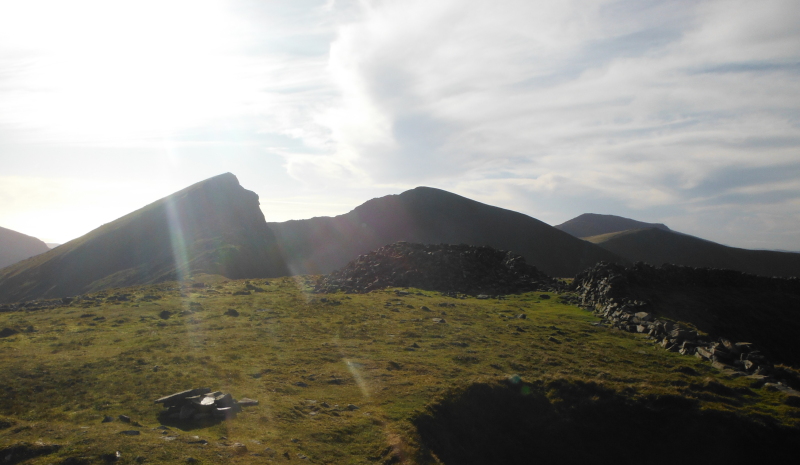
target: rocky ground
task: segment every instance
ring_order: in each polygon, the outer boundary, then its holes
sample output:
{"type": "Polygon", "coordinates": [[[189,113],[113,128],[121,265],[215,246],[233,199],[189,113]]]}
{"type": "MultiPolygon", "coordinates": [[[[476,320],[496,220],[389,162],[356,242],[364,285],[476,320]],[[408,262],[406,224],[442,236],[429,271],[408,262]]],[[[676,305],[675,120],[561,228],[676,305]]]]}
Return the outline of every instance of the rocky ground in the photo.
{"type": "Polygon", "coordinates": [[[546,275],[527,263],[521,255],[488,247],[442,244],[434,245],[398,242],[361,256],[341,269],[323,277],[316,283],[315,290],[319,292],[332,292],[363,293],[387,287],[412,287],[443,292],[453,292],[471,295],[500,295],[536,291],[556,291],[563,287],[562,283],[546,275]]]}

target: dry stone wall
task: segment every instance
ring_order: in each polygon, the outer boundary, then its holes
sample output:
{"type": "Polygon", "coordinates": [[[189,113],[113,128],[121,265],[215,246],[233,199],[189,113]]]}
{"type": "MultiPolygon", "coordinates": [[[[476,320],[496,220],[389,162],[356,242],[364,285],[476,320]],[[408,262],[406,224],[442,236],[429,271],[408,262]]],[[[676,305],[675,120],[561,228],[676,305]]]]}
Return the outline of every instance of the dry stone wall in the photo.
{"type": "MultiPolygon", "coordinates": [[[[800,281],[794,278],[765,278],[728,270],[702,269],[667,265],[657,268],[640,262],[629,269],[617,264],[600,263],[576,276],[570,288],[578,295],[578,304],[600,316],[606,325],[628,332],[641,333],[654,340],[664,349],[710,362],[719,369],[745,376],[752,376],[763,384],[772,383],[778,391],[789,388],[780,384],[776,380],[786,378],[787,373],[776,369],[775,365],[763,355],[755,344],[748,342],[735,342],[723,336],[714,337],[700,333],[687,325],[659,318],[653,311],[651,303],[633,298],[631,289],[651,286],[665,289],[690,286],[700,288],[723,287],[745,287],[800,293],[800,281]]],[[[789,389],[787,394],[800,396],[798,392],[789,389]]],[[[786,379],[796,386],[797,380],[786,379]]]]}

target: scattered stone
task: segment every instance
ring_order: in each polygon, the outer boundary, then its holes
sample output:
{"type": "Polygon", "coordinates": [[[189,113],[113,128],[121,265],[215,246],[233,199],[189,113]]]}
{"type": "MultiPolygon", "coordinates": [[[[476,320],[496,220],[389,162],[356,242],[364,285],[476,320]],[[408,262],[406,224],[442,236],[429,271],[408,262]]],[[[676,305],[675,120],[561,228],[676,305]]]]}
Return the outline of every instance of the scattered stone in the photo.
{"type": "Polygon", "coordinates": [[[558,340],[558,339],[552,336],[551,335],[548,339],[548,341],[559,344],[562,342],[558,340]]]}
{"type": "Polygon", "coordinates": [[[435,323],[446,323],[446,320],[442,318],[432,318],[432,321],[435,323]]]}
{"type": "Polygon", "coordinates": [[[350,404],[345,408],[350,411],[358,410],[359,408],[359,407],[353,404],[350,404]]]}
{"type": "Polygon", "coordinates": [[[295,383],[294,384],[294,385],[302,388],[307,388],[309,385],[307,383],[300,381],[295,383]]]}
{"type": "Polygon", "coordinates": [[[167,310],[164,310],[159,313],[159,317],[164,320],[168,319],[172,316],[172,312],[171,312],[167,310]]]}
{"type": "Polygon", "coordinates": [[[3,338],[11,336],[12,336],[19,333],[15,330],[7,327],[0,330],[0,338],[3,338]]]}
{"type": "Polygon", "coordinates": [[[118,418],[121,422],[126,423],[131,423],[131,419],[129,416],[125,415],[119,415],[118,418]]]}
{"type": "Polygon", "coordinates": [[[113,422],[113,417],[109,416],[104,416],[104,417],[101,423],[104,423],[113,422]]]}
{"type": "Polygon", "coordinates": [[[259,406],[259,401],[247,398],[243,398],[238,401],[239,405],[243,407],[255,406],[259,406]]]}
{"type": "Polygon", "coordinates": [[[123,430],[125,431],[121,431],[120,434],[125,435],[132,436],[136,436],[141,434],[141,432],[137,430],[123,430]]]}
{"type": "Polygon", "coordinates": [[[427,312],[431,312],[431,309],[426,306],[422,306],[421,309],[422,310],[427,312]]]}
{"type": "Polygon", "coordinates": [[[231,447],[235,455],[243,455],[247,453],[248,451],[247,446],[241,443],[234,443],[231,447]]]}
{"type": "Polygon", "coordinates": [[[232,308],[229,308],[224,314],[228,316],[237,317],[241,314],[236,310],[232,308]]]}

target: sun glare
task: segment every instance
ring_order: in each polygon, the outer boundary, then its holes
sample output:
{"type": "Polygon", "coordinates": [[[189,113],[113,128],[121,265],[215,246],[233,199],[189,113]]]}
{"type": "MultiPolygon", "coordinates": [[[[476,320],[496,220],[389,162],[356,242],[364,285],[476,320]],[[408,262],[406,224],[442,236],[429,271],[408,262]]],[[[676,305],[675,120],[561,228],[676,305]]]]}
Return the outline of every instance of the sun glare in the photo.
{"type": "Polygon", "coordinates": [[[163,135],[207,120],[225,117],[240,109],[252,88],[238,58],[241,28],[220,2],[174,1],[106,2],[102,1],[52,2],[18,2],[0,7],[0,18],[1,39],[7,46],[31,50],[34,58],[18,71],[17,78],[27,84],[29,95],[21,95],[16,102],[24,122],[31,127],[46,127],[62,138],[100,142],[163,135]]]}

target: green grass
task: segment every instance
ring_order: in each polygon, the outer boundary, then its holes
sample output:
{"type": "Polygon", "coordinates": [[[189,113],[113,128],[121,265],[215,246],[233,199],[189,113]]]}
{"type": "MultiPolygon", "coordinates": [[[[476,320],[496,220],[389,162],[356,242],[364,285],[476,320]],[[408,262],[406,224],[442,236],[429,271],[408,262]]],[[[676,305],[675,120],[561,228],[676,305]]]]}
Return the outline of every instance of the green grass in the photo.
{"type": "Polygon", "coordinates": [[[726,378],[710,365],[657,348],[643,337],[590,325],[597,319],[586,311],[531,293],[496,300],[456,299],[414,289],[399,298],[392,289],[361,295],[316,295],[308,292],[310,281],[303,277],[251,282],[265,291],[237,297],[231,293],[245,289],[246,281],[218,281],[209,289],[192,289],[175,283],[101,292],[94,296],[131,295],[129,302],[76,303],[48,311],[0,313],[0,327],[35,328],[0,340],[0,392],[0,448],[25,441],[64,444],[62,451],[28,463],[52,463],[65,457],[97,457],[120,450],[122,463],[135,463],[138,456],[150,462],[182,462],[189,456],[204,462],[266,463],[306,457],[309,463],[375,463],[385,459],[392,449],[416,458],[420,442],[410,420],[434,399],[469,383],[520,375],[526,382],[591,381],[630,397],[680,395],[699,399],[703,409],[714,409],[797,427],[798,410],[784,404],[784,394],[749,388],[751,380],[726,378]],[[185,431],[171,426],[165,435],[158,427],[156,398],[181,390],[204,386],[261,401],[259,406],[246,408],[237,418],[208,427],[185,431]],[[118,422],[100,423],[104,416],[129,415],[141,428],[118,422]],[[712,380],[734,389],[736,395],[722,395],[705,388],[712,380]],[[141,430],[140,436],[121,436],[120,430],[141,430]],[[679,372],[682,366],[694,369],[697,377],[679,372]],[[239,317],[223,315],[229,307],[238,310],[239,317]],[[158,317],[164,309],[173,313],[169,320],[158,317]],[[248,451],[242,454],[233,444],[244,444],[248,451]],[[141,300],[144,295],[157,295],[159,300],[141,300]],[[432,318],[444,318],[447,323],[435,323],[432,318]],[[203,438],[208,444],[190,444],[203,438]]]}

